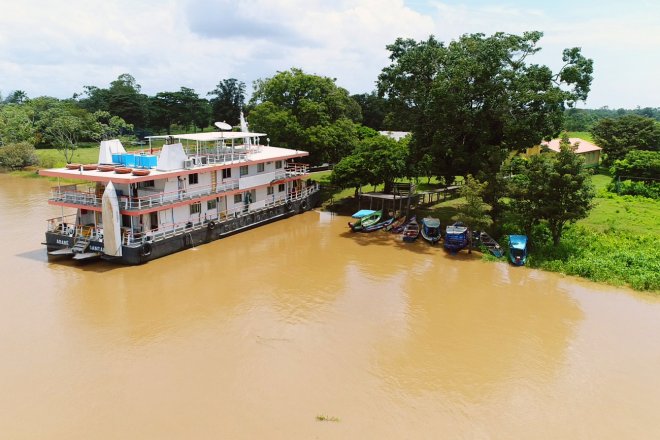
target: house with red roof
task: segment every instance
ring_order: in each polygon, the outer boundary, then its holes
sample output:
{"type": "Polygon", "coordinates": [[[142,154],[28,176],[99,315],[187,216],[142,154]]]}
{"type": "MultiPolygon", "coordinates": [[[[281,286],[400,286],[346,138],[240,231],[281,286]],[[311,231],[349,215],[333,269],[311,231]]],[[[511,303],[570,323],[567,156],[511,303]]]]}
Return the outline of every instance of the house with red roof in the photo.
{"type": "MultiPolygon", "coordinates": [[[[584,157],[585,159],[585,165],[588,167],[594,167],[599,165],[602,148],[590,142],[580,138],[569,138],[570,143],[573,148],[575,153],[584,157]]],[[[554,152],[560,152],[560,139],[558,138],[547,142],[545,141],[539,146],[527,149],[526,154],[529,156],[538,154],[546,148],[554,152]]]]}

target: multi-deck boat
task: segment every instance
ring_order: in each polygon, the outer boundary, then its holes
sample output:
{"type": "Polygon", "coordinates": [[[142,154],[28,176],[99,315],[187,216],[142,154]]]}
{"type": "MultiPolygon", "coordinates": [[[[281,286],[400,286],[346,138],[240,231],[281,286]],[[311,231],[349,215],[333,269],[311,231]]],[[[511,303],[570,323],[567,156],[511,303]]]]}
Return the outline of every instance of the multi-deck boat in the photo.
{"type": "Polygon", "coordinates": [[[126,152],[118,140],[101,142],[98,165],[94,167],[82,166],[40,170],[41,175],[59,178],[48,203],[62,207],[62,215],[48,220],[45,245],[50,256],[68,256],[78,260],[98,257],[132,265],[142,263],[311,209],[319,202],[319,185],[309,178],[308,165],[294,162],[299,158],[307,156],[308,152],[261,145],[258,140],[266,134],[243,132],[208,132],[202,133],[150,137],[150,148],[140,152],[126,152]],[[156,152],[151,146],[159,138],[164,138],[166,143],[156,152]],[[80,184],[61,183],[61,179],[85,182],[80,184]],[[75,209],[75,213],[65,214],[65,209],[75,209]]]}

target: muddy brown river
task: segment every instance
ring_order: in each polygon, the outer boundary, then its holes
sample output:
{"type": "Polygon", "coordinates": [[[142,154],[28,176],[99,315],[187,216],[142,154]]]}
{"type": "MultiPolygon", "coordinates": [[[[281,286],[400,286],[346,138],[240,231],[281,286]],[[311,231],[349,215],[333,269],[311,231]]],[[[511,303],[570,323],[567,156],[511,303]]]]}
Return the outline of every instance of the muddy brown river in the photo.
{"type": "Polygon", "coordinates": [[[61,214],[61,209],[47,205],[50,181],[0,175],[0,228],[3,232],[0,256],[0,437],[10,439],[439,439],[660,439],[660,298],[501,263],[482,262],[477,254],[452,256],[421,241],[406,245],[387,233],[349,234],[345,217],[314,211],[135,267],[125,267],[104,263],[49,262],[41,244],[47,218],[61,214]]]}

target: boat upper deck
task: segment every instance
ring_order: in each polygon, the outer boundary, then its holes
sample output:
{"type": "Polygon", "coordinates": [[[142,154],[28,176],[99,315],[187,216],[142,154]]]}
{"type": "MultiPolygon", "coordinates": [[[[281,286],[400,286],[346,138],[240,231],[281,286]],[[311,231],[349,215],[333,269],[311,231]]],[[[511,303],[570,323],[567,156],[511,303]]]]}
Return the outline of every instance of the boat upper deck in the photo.
{"type": "MultiPolygon", "coordinates": [[[[61,168],[39,170],[39,174],[44,176],[87,181],[122,183],[127,184],[204,172],[209,172],[220,169],[279,160],[284,160],[308,156],[306,151],[259,145],[250,148],[188,147],[186,153],[188,159],[183,162],[181,168],[166,170],[159,170],[157,166],[149,169],[149,175],[134,175],[130,172],[121,174],[113,170],[103,171],[98,169],[86,170],[81,166],[75,169],[61,168]]],[[[141,166],[134,169],[146,169],[141,166]]]]}

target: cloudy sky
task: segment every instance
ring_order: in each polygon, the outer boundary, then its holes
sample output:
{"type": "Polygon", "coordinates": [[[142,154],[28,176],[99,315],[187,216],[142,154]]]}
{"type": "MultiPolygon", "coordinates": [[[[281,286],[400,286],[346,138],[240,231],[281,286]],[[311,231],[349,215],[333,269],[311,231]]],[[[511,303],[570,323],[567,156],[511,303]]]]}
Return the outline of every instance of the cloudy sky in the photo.
{"type": "Polygon", "coordinates": [[[65,98],[82,91],[84,84],[105,87],[121,73],[131,73],[147,95],[189,87],[204,95],[223,79],[236,78],[245,82],[250,90],[253,81],[293,67],[300,67],[306,72],[336,78],[337,84],[354,93],[372,92],[379,72],[389,63],[386,45],[400,37],[425,39],[432,34],[445,43],[465,33],[521,32],[540,29],[545,35],[540,44],[543,49],[534,61],[558,69],[563,48],[579,46],[586,56],[594,60],[595,77],[588,101],[579,107],[595,108],[606,106],[611,108],[660,107],[660,3],[655,0],[602,1],[594,0],[463,0],[232,0],[4,0],[0,13],[0,92],[4,97],[12,90],[23,90],[31,97],[46,95],[65,98]]]}

